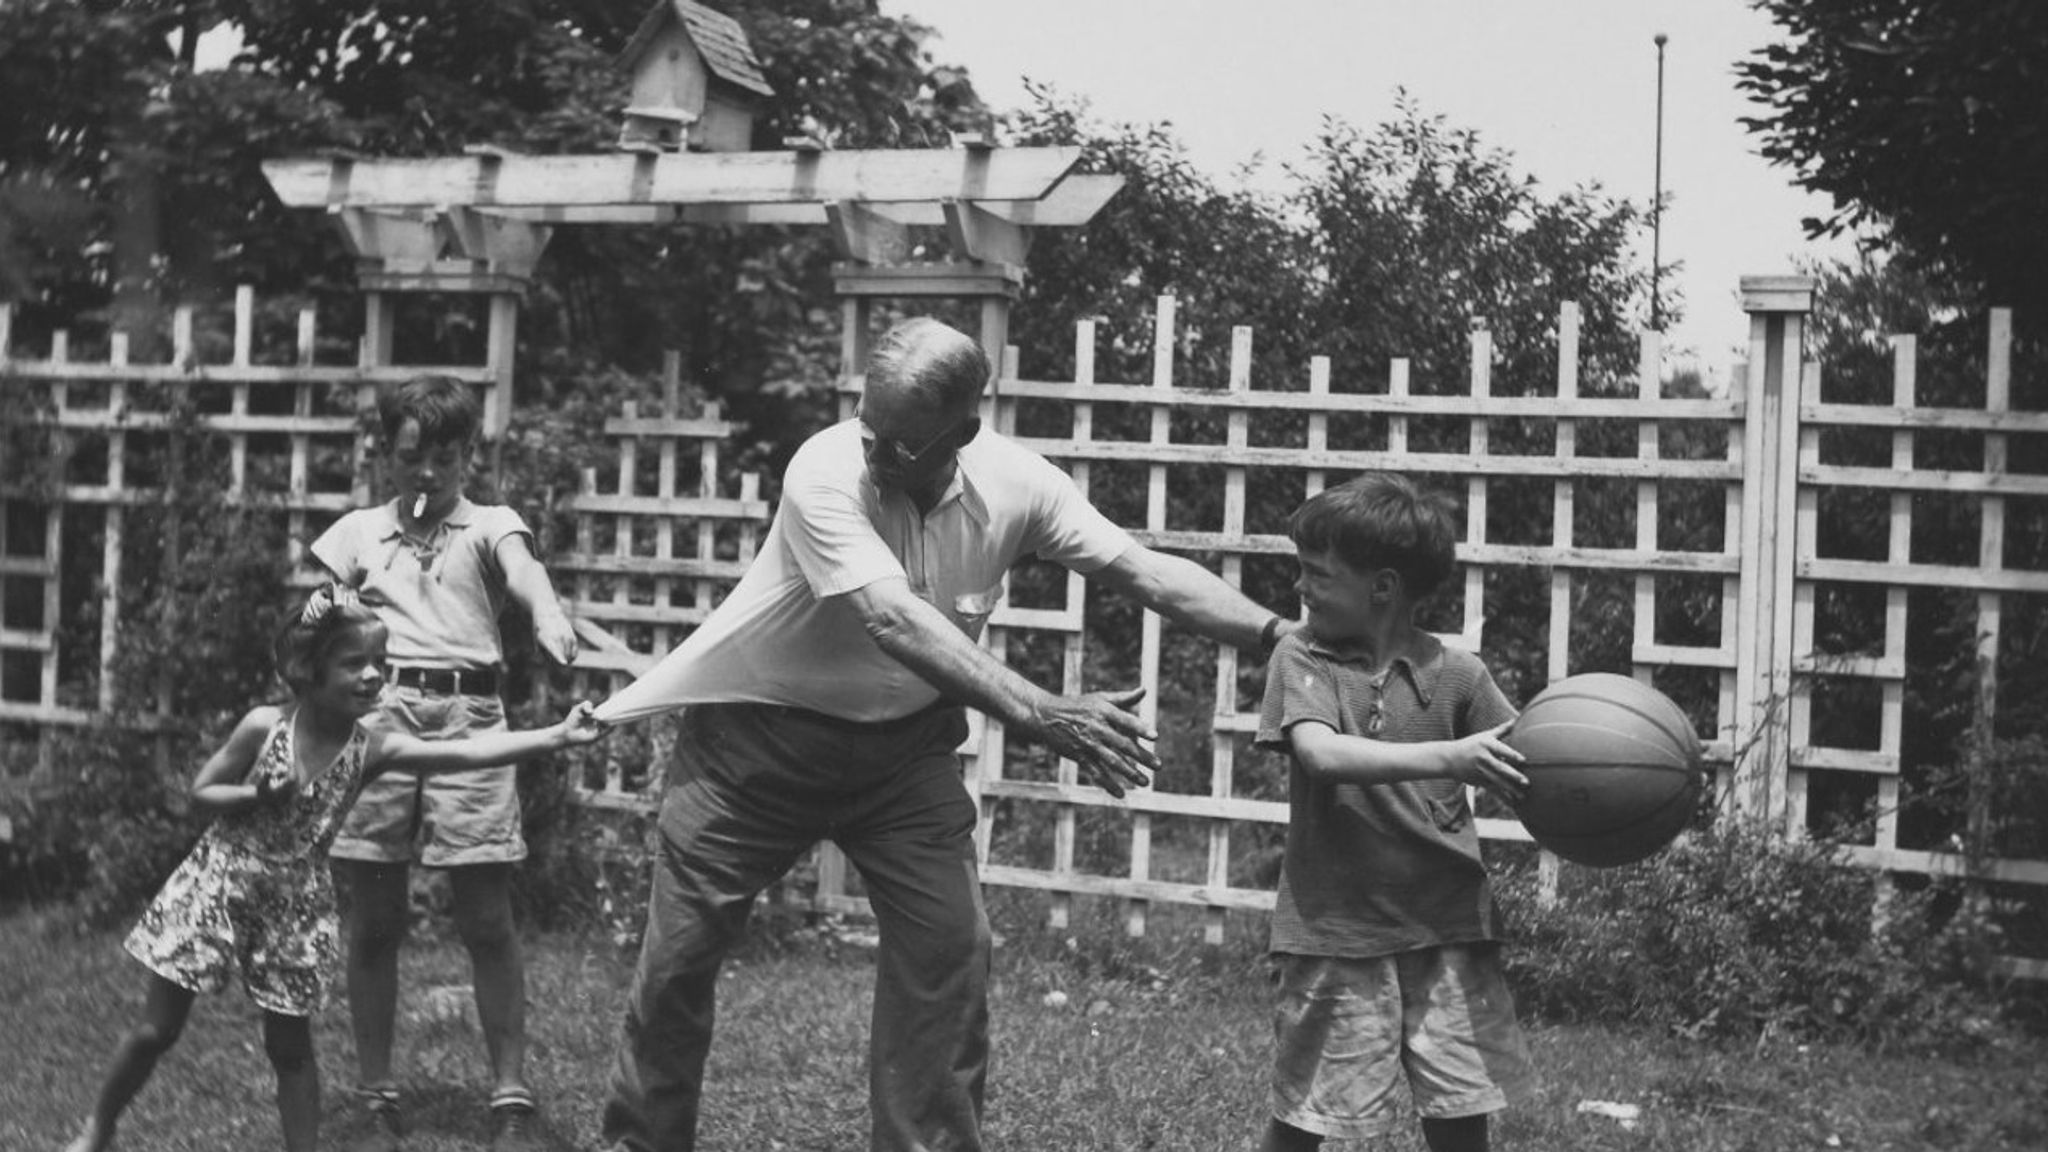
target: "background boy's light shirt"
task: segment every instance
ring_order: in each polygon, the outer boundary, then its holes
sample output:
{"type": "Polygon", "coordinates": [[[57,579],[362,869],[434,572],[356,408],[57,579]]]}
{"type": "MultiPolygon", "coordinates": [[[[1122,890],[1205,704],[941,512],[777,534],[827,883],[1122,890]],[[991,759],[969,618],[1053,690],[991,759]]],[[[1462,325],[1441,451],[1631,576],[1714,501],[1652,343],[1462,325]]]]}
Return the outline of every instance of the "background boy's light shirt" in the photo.
{"type": "Polygon", "coordinates": [[[1085,574],[1103,567],[1134,545],[1132,538],[1084,500],[1067,475],[1038,455],[988,430],[961,450],[952,483],[929,515],[921,517],[906,495],[880,492],[869,477],[857,423],[849,420],[818,433],[798,449],[785,474],[781,502],[758,557],[709,619],[658,664],[599,707],[597,717],[608,724],[642,718],[691,703],[744,702],[787,704],[859,722],[906,716],[939,700],[939,690],[878,648],[844,595],[887,578],[901,578],[971,638],[979,637],[1003,590],[1004,576],[1016,561],[1033,553],[1085,574]]]}
{"type": "Polygon", "coordinates": [[[503,577],[498,573],[496,549],[508,535],[531,533],[518,513],[504,505],[478,505],[463,497],[437,527],[429,553],[406,541],[399,515],[399,500],[352,511],[333,524],[311,546],[312,555],[340,581],[355,587],[388,629],[387,657],[395,665],[493,668],[502,661],[497,621],[503,606],[503,577]]]}

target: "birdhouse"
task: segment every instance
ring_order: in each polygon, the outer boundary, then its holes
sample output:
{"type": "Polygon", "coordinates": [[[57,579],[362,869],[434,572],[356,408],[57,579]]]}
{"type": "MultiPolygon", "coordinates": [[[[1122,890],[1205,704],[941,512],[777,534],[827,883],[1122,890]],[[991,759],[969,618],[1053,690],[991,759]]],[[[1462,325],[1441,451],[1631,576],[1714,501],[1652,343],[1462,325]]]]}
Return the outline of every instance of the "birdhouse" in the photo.
{"type": "Polygon", "coordinates": [[[734,18],[689,0],[662,0],[648,14],[621,54],[620,61],[631,77],[631,90],[619,138],[620,148],[709,151],[745,151],[751,147],[753,118],[772,92],[742,28],[734,18]]]}

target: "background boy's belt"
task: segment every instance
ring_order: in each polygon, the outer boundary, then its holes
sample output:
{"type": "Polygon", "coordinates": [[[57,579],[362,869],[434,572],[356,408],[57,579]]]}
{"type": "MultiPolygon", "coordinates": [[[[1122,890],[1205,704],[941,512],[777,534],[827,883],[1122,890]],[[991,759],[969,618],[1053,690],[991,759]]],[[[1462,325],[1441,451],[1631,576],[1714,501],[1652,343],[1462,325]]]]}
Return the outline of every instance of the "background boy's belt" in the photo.
{"type": "Polygon", "coordinates": [[[498,675],[496,669],[484,668],[455,669],[412,666],[402,666],[393,669],[393,682],[399,686],[434,694],[492,696],[498,692],[498,675]]]}

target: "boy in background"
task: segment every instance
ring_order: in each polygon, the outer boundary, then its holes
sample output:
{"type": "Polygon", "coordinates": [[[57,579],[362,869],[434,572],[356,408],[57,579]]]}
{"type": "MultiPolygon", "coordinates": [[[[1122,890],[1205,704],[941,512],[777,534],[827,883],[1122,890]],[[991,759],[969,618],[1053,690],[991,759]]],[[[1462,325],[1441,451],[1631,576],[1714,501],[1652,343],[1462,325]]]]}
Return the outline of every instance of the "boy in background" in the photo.
{"type": "Polygon", "coordinates": [[[1499,926],[1465,790],[1471,784],[1514,797],[1527,787],[1516,752],[1499,739],[1516,715],[1478,656],[1449,649],[1413,622],[1414,607],[1450,574],[1456,537],[1448,507],[1401,476],[1374,472],[1313,496],[1290,517],[1306,626],[1282,639],[1269,662],[1258,744],[1290,753],[1290,818],[1270,940],[1278,977],[1272,1112],[1262,1147],[1268,1152],[1318,1148],[1326,1138],[1366,1139],[1392,1128],[1397,1084],[1405,1077],[1432,1152],[1485,1152],[1491,1114],[1528,1093],[1527,1055],[1498,959],[1499,926]]]}
{"type": "MultiPolygon", "coordinates": [[[[452,739],[506,728],[498,684],[502,659],[498,619],[508,597],[529,614],[540,649],[563,666],[575,659],[576,637],[533,550],[531,531],[510,507],[474,505],[463,490],[480,429],[481,409],[469,385],[447,377],[427,376],[379,392],[380,448],[393,499],[343,516],[314,542],[311,553],[339,582],[355,587],[389,630],[390,681],[378,721],[425,739],[452,739]]],[[[533,1097],[523,1078],[525,1000],[523,960],[509,900],[510,871],[525,853],[514,767],[432,776],[394,770],[367,785],[330,851],[350,890],[347,983],[363,1101],[372,1112],[373,1130],[360,1152],[392,1152],[401,1146],[400,1099],[391,1067],[398,990],[397,957],[407,930],[410,862],[446,869],[452,885],[454,922],[471,959],[474,993],[493,1078],[491,1148],[504,1152],[541,1147],[533,1097]]]]}

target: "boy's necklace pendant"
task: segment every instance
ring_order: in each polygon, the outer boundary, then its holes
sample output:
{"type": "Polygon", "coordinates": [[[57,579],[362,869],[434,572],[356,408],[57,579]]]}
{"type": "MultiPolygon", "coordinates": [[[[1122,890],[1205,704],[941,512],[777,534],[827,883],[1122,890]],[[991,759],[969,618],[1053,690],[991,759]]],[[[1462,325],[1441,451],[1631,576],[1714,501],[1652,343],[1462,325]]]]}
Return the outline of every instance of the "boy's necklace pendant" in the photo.
{"type": "Polygon", "coordinates": [[[423,574],[431,573],[435,562],[442,551],[446,520],[436,523],[422,532],[417,524],[410,528],[401,526],[401,542],[414,558],[423,574]]]}
{"type": "Polygon", "coordinates": [[[1388,669],[1368,679],[1368,683],[1372,691],[1372,698],[1369,705],[1365,725],[1366,736],[1377,737],[1381,735],[1385,725],[1384,691],[1387,680],[1392,671],[1390,666],[1388,669]]]}

